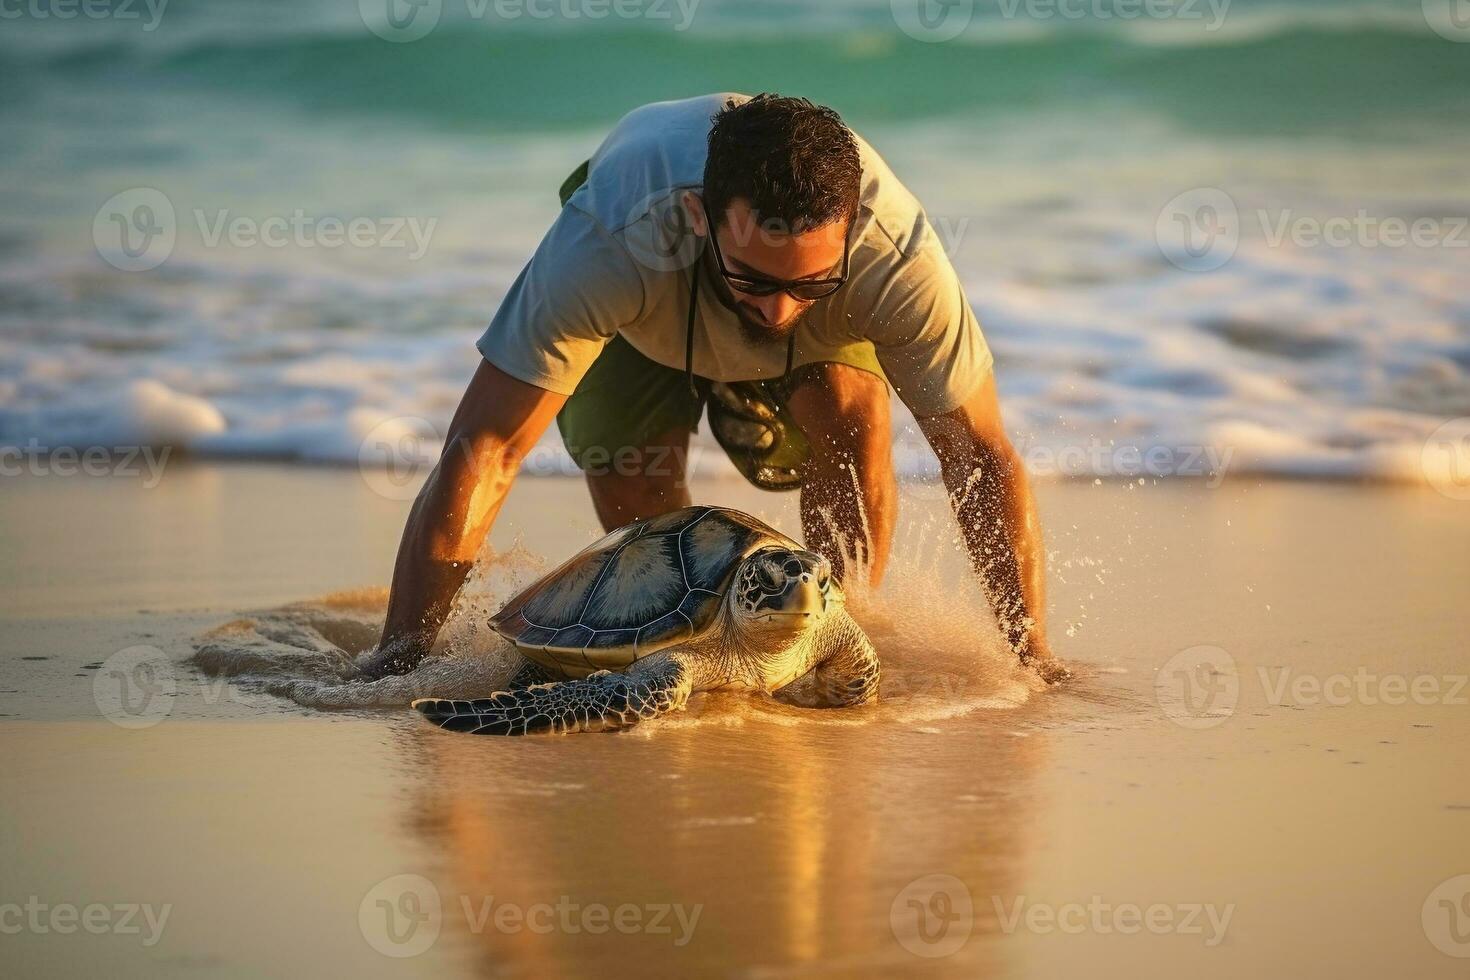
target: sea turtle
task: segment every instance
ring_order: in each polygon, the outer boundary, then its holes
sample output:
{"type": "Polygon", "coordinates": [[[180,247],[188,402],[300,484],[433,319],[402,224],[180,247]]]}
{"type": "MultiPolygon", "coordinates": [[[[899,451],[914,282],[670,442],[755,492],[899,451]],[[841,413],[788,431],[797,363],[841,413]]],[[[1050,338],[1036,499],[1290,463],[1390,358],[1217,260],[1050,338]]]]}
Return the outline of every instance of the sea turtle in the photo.
{"type": "Polygon", "coordinates": [[[844,597],[828,561],[748,514],[718,506],[694,506],[629,524],[599,540],[511,599],[490,621],[493,628],[517,646],[527,660],[503,691],[475,700],[418,699],[412,706],[443,728],[480,734],[519,734],[620,728],[683,707],[692,693],[728,686],[774,692],[816,668],[817,694],[827,706],[856,706],[876,696],[880,675],[879,658],[865,634],[844,608],[844,597]]]}

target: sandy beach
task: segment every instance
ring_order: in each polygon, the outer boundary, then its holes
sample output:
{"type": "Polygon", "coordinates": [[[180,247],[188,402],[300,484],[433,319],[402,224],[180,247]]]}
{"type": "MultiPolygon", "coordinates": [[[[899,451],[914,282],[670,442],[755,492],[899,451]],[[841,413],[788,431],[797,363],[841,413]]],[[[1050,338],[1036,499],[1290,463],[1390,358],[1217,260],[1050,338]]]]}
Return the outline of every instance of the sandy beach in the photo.
{"type": "MultiPolygon", "coordinates": [[[[178,463],[152,488],[124,479],[7,478],[0,516],[0,759],[4,925],[31,916],[37,925],[0,937],[10,975],[480,975],[994,976],[1462,976],[1466,960],[1463,909],[1470,870],[1470,692],[1464,687],[1470,535],[1463,504],[1424,488],[1297,482],[1043,482],[1038,491],[1051,557],[1052,632],[1075,677],[1047,690],[1003,663],[993,625],[974,619],[938,492],[907,488],[893,570],[861,612],[888,666],[881,703],[851,712],[814,712],[744,695],[702,695],[684,714],[622,734],[507,740],[453,737],[408,712],[405,688],[381,687],[378,706],[323,710],[341,684],[330,668],[370,643],[406,503],[377,494],[356,470],[178,463]]],[[[496,555],[451,626],[447,684],[493,678],[498,654],[475,618],[514,577],[593,538],[594,517],[577,480],[521,480],[492,538],[496,555]]],[[[732,503],[793,529],[795,499],[706,480],[694,497],[732,503]]]]}
{"type": "MultiPolygon", "coordinates": [[[[1470,974],[1470,109],[1468,0],[466,0],[10,1],[0,13],[0,978],[558,977],[1445,980],[1470,974]],[[410,702],[499,691],[517,662],[488,620],[512,596],[601,535],[574,452],[648,448],[649,478],[708,381],[786,388],[780,434],[737,404],[718,431],[766,475],[807,480],[809,514],[867,479],[866,513],[884,527],[886,442],[902,492],[889,572],[880,589],[844,574],[847,604],[883,663],[880,698],[859,708],[815,711],[809,678],[771,696],[713,692],[623,733],[478,739],[433,728],[410,702]],[[447,443],[475,468],[440,481],[410,527],[390,634],[438,622],[503,483],[489,458],[508,448],[522,469],[430,656],[409,673],[366,681],[356,661],[378,644],[410,503],[447,443]],[[967,526],[1016,643],[1033,642],[1045,550],[1045,637],[1072,676],[1050,687],[1004,644],[950,514],[936,450],[978,510],[967,526]],[[1012,448],[1033,480],[1044,549],[1034,536],[1012,448]],[[760,216],[760,238],[726,238],[760,216]]],[[[704,416],[687,457],[694,502],[735,506],[802,538],[797,495],[758,492],[738,476],[704,416]]],[[[670,698],[716,674],[710,647],[639,665],[670,698]]],[[[785,682],[800,649],[761,641],[732,648],[785,682]]],[[[617,586],[654,602],[659,566],[629,562],[617,586]]],[[[763,639],[793,608],[747,599],[763,639]]],[[[862,650],[852,630],[821,652],[862,650]]]]}

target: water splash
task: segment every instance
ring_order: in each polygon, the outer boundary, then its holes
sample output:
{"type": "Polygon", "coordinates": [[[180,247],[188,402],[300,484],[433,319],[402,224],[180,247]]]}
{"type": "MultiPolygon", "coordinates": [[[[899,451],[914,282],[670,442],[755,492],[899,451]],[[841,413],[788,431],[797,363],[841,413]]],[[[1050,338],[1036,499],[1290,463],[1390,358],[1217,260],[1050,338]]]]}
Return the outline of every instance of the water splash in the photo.
{"type": "Polygon", "coordinates": [[[949,512],[930,508],[913,519],[899,521],[882,583],[874,585],[860,542],[834,534],[847,555],[845,586],[849,611],[864,628],[880,654],[884,667],[879,714],[913,721],[942,719],[975,710],[1018,706],[1047,686],[1034,670],[1020,665],[1001,633],[949,512]]]}
{"type": "Polygon", "coordinates": [[[382,631],[388,596],[386,588],[334,594],[314,600],[257,612],[218,627],[197,639],[192,663],[206,675],[228,677],[243,687],[255,688],[307,707],[321,709],[404,708],[415,698],[428,696],[475,697],[502,689],[519,660],[512,647],[487,626],[491,612],[547,571],[547,561],[518,542],[499,555],[487,549],[470,574],[430,655],[411,673],[372,680],[363,678],[358,663],[375,648],[382,631]]]}
{"type": "MultiPolygon", "coordinates": [[[[931,514],[900,525],[882,586],[873,586],[860,542],[837,536],[848,557],[845,587],[849,610],[869,634],[885,665],[879,702],[851,711],[816,710],[811,678],[800,680],[774,697],[717,691],[694,698],[686,712],[642,727],[648,731],[704,725],[733,726],[751,723],[841,726],[932,722],[980,710],[1013,709],[1047,686],[1032,669],[1019,666],[1000,633],[947,515],[931,514]]],[[[503,552],[486,551],[465,583],[431,655],[410,674],[366,680],[357,664],[377,643],[387,603],[386,588],[336,594],[248,615],[211,630],[197,640],[193,664],[203,672],[315,709],[404,708],[416,697],[473,698],[502,689],[520,660],[512,646],[489,627],[489,617],[514,595],[546,573],[553,562],[518,542],[503,552]]]]}

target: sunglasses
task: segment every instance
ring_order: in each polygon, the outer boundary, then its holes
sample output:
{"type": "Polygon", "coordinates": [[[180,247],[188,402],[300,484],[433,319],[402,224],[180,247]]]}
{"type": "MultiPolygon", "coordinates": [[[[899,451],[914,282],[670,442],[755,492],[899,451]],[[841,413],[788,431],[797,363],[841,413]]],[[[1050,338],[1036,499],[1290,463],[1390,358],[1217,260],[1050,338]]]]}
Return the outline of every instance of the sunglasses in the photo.
{"type": "Polygon", "coordinates": [[[841,273],[835,278],[792,280],[779,280],[764,278],[755,278],[730,272],[726,266],[715,229],[711,227],[708,240],[712,246],[720,273],[731,289],[744,294],[763,297],[783,292],[800,301],[813,301],[831,295],[844,285],[849,274],[850,243],[845,243],[841,273]]]}

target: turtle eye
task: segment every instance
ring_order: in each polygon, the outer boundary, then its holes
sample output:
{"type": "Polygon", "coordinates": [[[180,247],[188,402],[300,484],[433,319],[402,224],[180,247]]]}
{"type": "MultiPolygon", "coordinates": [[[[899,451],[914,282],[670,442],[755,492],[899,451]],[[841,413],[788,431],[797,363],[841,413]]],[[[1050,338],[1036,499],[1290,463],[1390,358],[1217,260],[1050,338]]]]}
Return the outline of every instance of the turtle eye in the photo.
{"type": "Polygon", "coordinates": [[[778,590],[784,583],[784,574],[779,565],[769,560],[763,560],[756,563],[756,567],[759,583],[769,590],[778,590]]]}

